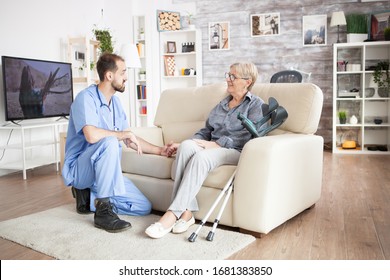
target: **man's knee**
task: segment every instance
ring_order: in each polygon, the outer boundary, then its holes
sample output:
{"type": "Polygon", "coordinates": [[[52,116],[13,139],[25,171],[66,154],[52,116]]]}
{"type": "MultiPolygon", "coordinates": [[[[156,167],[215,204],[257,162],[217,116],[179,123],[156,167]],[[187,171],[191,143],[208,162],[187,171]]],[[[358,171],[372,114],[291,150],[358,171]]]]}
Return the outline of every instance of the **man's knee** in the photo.
{"type": "Polygon", "coordinates": [[[143,205],[142,209],[140,211],[139,215],[145,216],[143,215],[149,215],[151,213],[152,209],[152,204],[147,198],[145,202],[143,205]]]}
{"type": "Polygon", "coordinates": [[[105,146],[106,147],[119,147],[119,143],[117,138],[113,136],[107,136],[109,137],[105,137],[100,140],[101,144],[105,146]]]}
{"type": "Polygon", "coordinates": [[[114,154],[115,152],[119,152],[119,143],[116,137],[112,136],[110,136],[102,139],[98,142],[101,147],[102,148],[106,151],[109,151],[114,154]]]}

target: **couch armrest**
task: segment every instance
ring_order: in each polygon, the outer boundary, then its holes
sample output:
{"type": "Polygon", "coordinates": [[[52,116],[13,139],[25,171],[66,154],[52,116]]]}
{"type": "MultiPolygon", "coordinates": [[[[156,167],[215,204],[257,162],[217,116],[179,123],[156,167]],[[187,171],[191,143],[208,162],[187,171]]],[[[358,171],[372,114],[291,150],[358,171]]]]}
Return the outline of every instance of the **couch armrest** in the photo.
{"type": "Polygon", "coordinates": [[[321,192],[323,159],[323,137],[314,135],[290,134],[269,136],[253,139],[245,145],[241,155],[237,170],[234,187],[234,199],[233,216],[236,226],[256,232],[266,233],[314,204],[319,200],[321,192]]]}
{"type": "Polygon", "coordinates": [[[136,136],[140,137],[149,142],[155,145],[160,146],[164,146],[163,136],[162,129],[159,127],[131,127],[130,129],[136,136]]]}

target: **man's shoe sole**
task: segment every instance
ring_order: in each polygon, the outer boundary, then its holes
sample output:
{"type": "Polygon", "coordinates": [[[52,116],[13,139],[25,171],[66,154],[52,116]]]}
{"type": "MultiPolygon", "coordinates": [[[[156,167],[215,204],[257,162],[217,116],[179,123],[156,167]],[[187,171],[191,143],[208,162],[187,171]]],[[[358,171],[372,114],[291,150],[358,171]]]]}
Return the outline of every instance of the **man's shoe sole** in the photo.
{"type": "Polygon", "coordinates": [[[123,231],[131,228],[131,224],[129,224],[129,226],[119,229],[107,229],[99,225],[95,224],[94,225],[95,227],[101,229],[105,230],[106,231],[111,233],[115,233],[123,231]]]}

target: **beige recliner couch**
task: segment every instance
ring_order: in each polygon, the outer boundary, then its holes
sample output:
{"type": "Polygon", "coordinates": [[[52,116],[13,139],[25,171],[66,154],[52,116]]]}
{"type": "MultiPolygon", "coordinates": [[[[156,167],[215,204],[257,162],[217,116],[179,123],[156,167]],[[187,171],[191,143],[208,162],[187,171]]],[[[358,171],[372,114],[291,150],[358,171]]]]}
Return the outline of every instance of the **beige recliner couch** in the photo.
{"type": "MultiPolygon", "coordinates": [[[[273,229],[316,203],[320,199],[323,162],[323,138],[314,134],[317,129],[322,109],[323,97],[321,89],[313,84],[281,84],[256,84],[251,92],[259,96],[268,104],[268,97],[274,97],[288,111],[289,117],[285,123],[265,137],[253,139],[244,146],[239,162],[237,166],[222,166],[210,172],[197,196],[200,211],[195,213],[195,218],[201,220],[207,212],[236,168],[236,173],[233,192],[222,216],[220,224],[236,227],[249,231],[266,234],[273,229]]],[[[226,96],[226,84],[216,84],[190,88],[168,89],[161,94],[154,123],[156,127],[142,128],[132,128],[137,135],[157,145],[163,145],[169,141],[180,142],[189,138],[204,125],[210,111],[216,104],[226,96]]],[[[173,185],[171,169],[174,159],[153,155],[137,155],[133,150],[125,148],[122,157],[122,170],[150,200],[154,209],[165,212],[170,204],[173,185]]],[[[218,206],[208,221],[213,222],[218,212],[218,206]]]]}

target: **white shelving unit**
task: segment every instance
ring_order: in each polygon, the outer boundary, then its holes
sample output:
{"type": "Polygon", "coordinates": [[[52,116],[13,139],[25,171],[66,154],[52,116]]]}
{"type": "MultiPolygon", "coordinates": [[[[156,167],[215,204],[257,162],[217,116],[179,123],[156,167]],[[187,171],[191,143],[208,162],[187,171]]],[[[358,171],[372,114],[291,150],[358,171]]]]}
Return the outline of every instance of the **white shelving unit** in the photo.
{"type": "Polygon", "coordinates": [[[86,37],[68,37],[68,62],[72,63],[73,73],[73,83],[84,83],[88,85],[98,82],[98,77],[96,69],[96,65],[98,54],[99,41],[93,40],[86,37]],[[92,70],[90,67],[92,62],[95,66],[92,70]],[[79,69],[83,67],[83,70],[79,69]]]}
{"type": "Polygon", "coordinates": [[[161,92],[169,88],[190,87],[201,86],[203,82],[202,76],[202,50],[201,31],[197,29],[188,29],[184,30],[160,32],[160,61],[161,65],[160,69],[161,85],[161,92]],[[173,71],[169,73],[166,68],[167,58],[169,57],[173,58],[175,65],[169,68],[173,71]],[[183,52],[183,45],[188,44],[194,43],[194,51],[188,52],[183,52]],[[197,73],[194,75],[184,75],[184,69],[193,69],[197,73]],[[175,52],[170,52],[168,48],[168,41],[171,47],[173,43],[176,47],[175,52]]]}
{"type": "Polygon", "coordinates": [[[379,95],[377,85],[373,81],[373,69],[378,61],[390,61],[390,42],[383,41],[381,42],[348,43],[334,44],[333,51],[333,147],[333,153],[342,153],[365,154],[372,153],[389,155],[390,143],[390,97],[382,96],[379,95]],[[338,116],[339,111],[347,111],[347,122],[344,124],[340,124],[338,116]],[[357,142],[356,148],[348,149],[342,147],[343,142],[348,140],[357,142]],[[357,123],[351,123],[350,118],[354,115],[358,119],[357,123]],[[379,125],[373,121],[378,118],[382,121],[379,125]]]}
{"type": "Polygon", "coordinates": [[[150,100],[149,95],[153,93],[149,92],[151,88],[146,77],[151,76],[151,70],[147,64],[150,58],[150,54],[148,58],[148,41],[145,33],[146,31],[145,16],[133,16],[134,37],[134,41],[136,44],[139,52],[141,64],[141,68],[134,71],[134,75],[135,87],[132,93],[130,93],[131,99],[130,103],[134,103],[135,104],[130,104],[132,117],[131,124],[133,126],[141,127],[149,126],[149,118],[150,100]],[[140,74],[144,71],[146,71],[145,75],[140,74]],[[131,101],[134,100],[135,102],[131,101]]]}
{"type": "Polygon", "coordinates": [[[56,163],[56,170],[59,171],[59,138],[60,128],[63,126],[67,127],[69,121],[65,120],[58,120],[60,121],[38,122],[29,122],[25,124],[17,124],[10,123],[0,126],[0,130],[19,131],[20,137],[20,142],[14,144],[4,145],[0,146],[0,150],[8,150],[6,149],[20,150],[22,155],[22,160],[0,164],[0,169],[21,170],[23,171],[23,179],[26,180],[27,176],[25,170],[48,164],[56,163]],[[32,140],[31,134],[30,132],[30,137],[27,137],[27,131],[30,130],[39,129],[40,128],[51,128],[51,135],[44,140],[32,140]],[[51,146],[53,151],[50,156],[34,156],[40,154],[40,149],[45,146],[51,146]],[[32,154],[33,150],[37,153],[32,154]],[[31,151],[30,155],[27,154],[31,151]]]}

